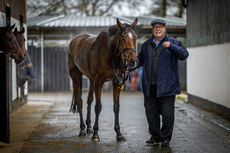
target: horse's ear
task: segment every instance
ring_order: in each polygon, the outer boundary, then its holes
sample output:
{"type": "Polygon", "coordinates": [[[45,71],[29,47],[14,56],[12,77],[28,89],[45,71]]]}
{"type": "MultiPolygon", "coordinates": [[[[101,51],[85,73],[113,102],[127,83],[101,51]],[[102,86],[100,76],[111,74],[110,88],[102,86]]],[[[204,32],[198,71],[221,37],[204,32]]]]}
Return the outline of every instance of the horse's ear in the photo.
{"type": "Polygon", "coordinates": [[[8,30],[10,28],[10,24],[8,24],[5,28],[8,30]]]}
{"type": "Polygon", "coordinates": [[[18,32],[17,27],[14,29],[14,33],[17,33],[18,32]]]}
{"type": "Polygon", "coordinates": [[[23,27],[21,31],[20,32],[20,33],[24,33],[25,32],[25,28],[23,27]]]}
{"type": "Polygon", "coordinates": [[[122,23],[120,22],[118,18],[117,19],[117,24],[119,28],[123,28],[124,27],[122,23]]]}
{"type": "Polygon", "coordinates": [[[8,32],[10,28],[10,24],[9,24],[5,27],[3,27],[3,30],[8,32]]]}
{"type": "Polygon", "coordinates": [[[135,19],[135,20],[131,25],[133,29],[134,29],[134,28],[136,25],[138,21],[138,18],[135,19]]]}
{"type": "Polygon", "coordinates": [[[7,30],[12,31],[15,26],[15,24],[13,25],[7,30]]]}

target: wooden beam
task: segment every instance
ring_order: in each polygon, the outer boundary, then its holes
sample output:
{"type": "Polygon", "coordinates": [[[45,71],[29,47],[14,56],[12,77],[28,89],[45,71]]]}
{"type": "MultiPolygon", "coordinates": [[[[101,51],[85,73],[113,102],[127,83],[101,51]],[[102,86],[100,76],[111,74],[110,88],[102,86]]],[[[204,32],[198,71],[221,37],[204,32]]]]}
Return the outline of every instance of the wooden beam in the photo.
{"type": "Polygon", "coordinates": [[[0,141],[7,143],[11,142],[10,141],[10,132],[9,115],[9,89],[8,91],[9,87],[9,58],[2,54],[0,54],[0,71],[2,75],[0,75],[0,98],[1,96],[0,103],[0,141]]]}

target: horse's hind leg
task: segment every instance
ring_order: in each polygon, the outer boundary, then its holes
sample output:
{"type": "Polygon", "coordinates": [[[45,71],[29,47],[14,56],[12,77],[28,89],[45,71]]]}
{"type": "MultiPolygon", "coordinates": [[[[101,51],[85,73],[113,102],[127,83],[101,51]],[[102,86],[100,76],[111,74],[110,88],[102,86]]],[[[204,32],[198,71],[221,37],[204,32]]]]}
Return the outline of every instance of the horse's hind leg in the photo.
{"type": "Polygon", "coordinates": [[[74,68],[70,70],[70,75],[72,79],[73,84],[74,94],[75,98],[72,99],[76,102],[72,105],[76,105],[74,106],[75,108],[77,104],[77,111],[79,112],[80,118],[80,131],[79,136],[84,136],[86,135],[85,130],[85,126],[83,118],[82,108],[83,108],[82,100],[81,96],[82,92],[82,74],[77,67],[74,68]]]}
{"type": "Polygon", "coordinates": [[[93,98],[94,88],[94,81],[90,80],[90,84],[87,103],[88,104],[87,109],[87,117],[86,121],[87,129],[87,133],[93,133],[93,129],[91,127],[91,105],[93,101],[94,96],[93,98]]]}

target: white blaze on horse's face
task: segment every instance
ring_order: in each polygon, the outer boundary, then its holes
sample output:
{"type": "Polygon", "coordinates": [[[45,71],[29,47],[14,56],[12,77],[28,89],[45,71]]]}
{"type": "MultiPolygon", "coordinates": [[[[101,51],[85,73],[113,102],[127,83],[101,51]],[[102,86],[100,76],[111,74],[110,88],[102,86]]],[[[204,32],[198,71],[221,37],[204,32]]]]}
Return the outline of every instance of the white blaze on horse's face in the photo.
{"type": "Polygon", "coordinates": [[[128,36],[131,40],[133,37],[132,33],[130,32],[129,31],[128,36]]]}

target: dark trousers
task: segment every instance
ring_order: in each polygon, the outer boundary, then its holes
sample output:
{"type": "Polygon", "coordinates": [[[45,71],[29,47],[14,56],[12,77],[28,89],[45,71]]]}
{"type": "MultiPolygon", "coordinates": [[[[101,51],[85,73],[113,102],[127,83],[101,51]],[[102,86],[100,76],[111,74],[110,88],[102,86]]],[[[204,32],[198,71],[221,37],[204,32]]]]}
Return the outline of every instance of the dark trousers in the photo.
{"type": "Polygon", "coordinates": [[[156,96],[156,92],[157,88],[155,85],[151,85],[151,87],[150,96],[145,96],[144,99],[145,112],[146,112],[147,119],[149,126],[149,132],[155,140],[165,140],[170,141],[172,136],[173,129],[174,123],[174,111],[175,99],[175,95],[166,97],[162,97],[158,98],[156,96]],[[162,124],[160,121],[160,115],[162,115],[162,124]]]}

